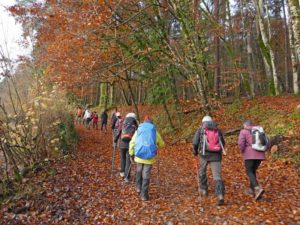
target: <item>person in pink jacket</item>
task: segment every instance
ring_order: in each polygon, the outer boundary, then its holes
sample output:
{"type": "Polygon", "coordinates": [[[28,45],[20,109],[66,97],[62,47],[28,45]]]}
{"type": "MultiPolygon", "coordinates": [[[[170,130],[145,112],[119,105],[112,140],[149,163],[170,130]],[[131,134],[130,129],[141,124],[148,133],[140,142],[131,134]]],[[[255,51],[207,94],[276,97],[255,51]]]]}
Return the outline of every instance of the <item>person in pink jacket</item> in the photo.
{"type": "MultiPolygon", "coordinates": [[[[257,200],[261,197],[264,192],[263,188],[258,184],[256,173],[260,165],[263,160],[266,160],[265,153],[264,151],[258,151],[252,148],[253,138],[251,131],[252,127],[254,127],[254,125],[250,120],[246,120],[243,124],[243,128],[240,132],[238,140],[238,144],[240,149],[243,156],[246,172],[250,182],[250,188],[246,190],[246,194],[248,194],[252,196],[257,200]]],[[[268,143],[268,149],[269,147],[269,141],[268,143]]]]}

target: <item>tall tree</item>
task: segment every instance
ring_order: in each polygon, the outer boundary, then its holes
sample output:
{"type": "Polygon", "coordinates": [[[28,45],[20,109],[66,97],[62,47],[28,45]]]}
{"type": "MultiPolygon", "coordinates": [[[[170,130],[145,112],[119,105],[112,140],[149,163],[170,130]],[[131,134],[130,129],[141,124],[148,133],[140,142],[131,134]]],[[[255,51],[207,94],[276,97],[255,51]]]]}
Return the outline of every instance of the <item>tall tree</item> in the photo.
{"type": "Polygon", "coordinates": [[[292,56],[293,70],[293,85],[294,93],[297,94],[299,93],[299,83],[297,71],[297,68],[299,68],[300,52],[300,16],[299,1],[297,0],[288,0],[289,13],[289,17],[290,35],[290,39],[292,51],[291,51],[292,56]]]}
{"type": "Polygon", "coordinates": [[[272,77],[272,81],[274,89],[275,94],[279,96],[279,88],[278,81],[277,72],[275,64],[275,56],[270,44],[271,31],[267,3],[266,1],[264,5],[263,0],[255,0],[255,4],[257,13],[257,18],[261,37],[262,43],[261,41],[260,46],[263,56],[267,74],[270,77],[272,77]],[[264,19],[263,21],[264,16],[263,11],[264,13],[264,6],[267,14],[267,31],[264,24],[264,19]]]}

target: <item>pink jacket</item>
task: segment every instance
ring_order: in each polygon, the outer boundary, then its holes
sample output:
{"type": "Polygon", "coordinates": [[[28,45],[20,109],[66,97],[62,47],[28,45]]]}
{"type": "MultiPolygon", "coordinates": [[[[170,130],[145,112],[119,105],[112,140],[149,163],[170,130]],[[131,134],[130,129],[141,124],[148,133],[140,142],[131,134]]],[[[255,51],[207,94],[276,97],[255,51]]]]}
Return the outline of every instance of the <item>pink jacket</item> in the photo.
{"type": "Polygon", "coordinates": [[[244,159],[245,160],[257,159],[258,160],[265,160],[266,158],[265,156],[265,152],[263,152],[252,149],[251,145],[252,141],[252,136],[250,131],[246,129],[242,129],[239,135],[238,144],[244,159]]]}

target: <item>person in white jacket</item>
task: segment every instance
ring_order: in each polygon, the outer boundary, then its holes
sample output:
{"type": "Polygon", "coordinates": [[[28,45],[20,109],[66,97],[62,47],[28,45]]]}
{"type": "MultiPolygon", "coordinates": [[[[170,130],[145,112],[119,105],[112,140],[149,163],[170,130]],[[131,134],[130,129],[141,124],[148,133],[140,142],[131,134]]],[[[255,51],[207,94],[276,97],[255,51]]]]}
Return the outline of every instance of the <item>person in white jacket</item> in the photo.
{"type": "Polygon", "coordinates": [[[86,109],[84,115],[83,119],[85,122],[85,127],[89,129],[92,115],[91,111],[88,109],[86,109]]]}

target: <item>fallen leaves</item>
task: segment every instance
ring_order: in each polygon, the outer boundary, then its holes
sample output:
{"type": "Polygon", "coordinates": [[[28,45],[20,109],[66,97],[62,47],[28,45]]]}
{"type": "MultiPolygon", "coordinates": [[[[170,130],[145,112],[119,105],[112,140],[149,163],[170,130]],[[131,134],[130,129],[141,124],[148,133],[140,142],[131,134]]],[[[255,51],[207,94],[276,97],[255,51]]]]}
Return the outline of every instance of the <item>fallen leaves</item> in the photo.
{"type": "MultiPolygon", "coordinates": [[[[299,172],[290,164],[280,161],[270,161],[264,162],[258,172],[258,178],[264,186],[266,192],[262,201],[256,202],[250,197],[244,194],[244,189],[249,185],[244,169],[243,162],[235,142],[227,144],[228,151],[222,162],[222,174],[226,189],[225,200],[226,206],[217,207],[211,171],[208,168],[208,177],[209,193],[208,197],[199,197],[197,190],[197,180],[195,176],[194,159],[189,145],[184,143],[167,147],[160,151],[160,183],[158,179],[157,164],[153,166],[150,188],[150,202],[143,203],[135,191],[133,180],[126,186],[116,172],[111,178],[111,134],[98,131],[86,130],[81,126],[77,128],[81,136],[77,158],[52,163],[50,167],[58,172],[50,176],[44,176],[45,171],[38,172],[37,176],[27,180],[24,185],[31,185],[35,189],[24,198],[17,199],[9,203],[15,210],[20,209],[19,214],[5,206],[1,208],[0,215],[1,221],[5,224],[17,223],[22,224],[170,224],[281,224],[294,224],[300,221],[299,204],[296,199],[300,199],[299,172]]],[[[120,165],[119,154],[116,154],[116,169],[120,165]]]]}

